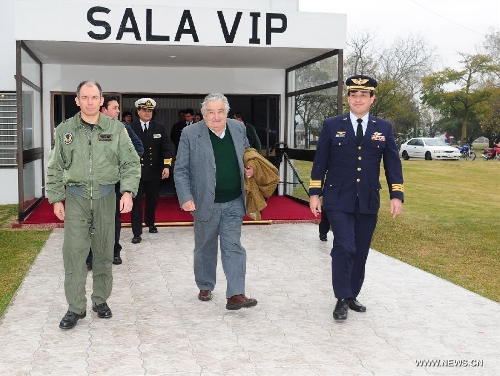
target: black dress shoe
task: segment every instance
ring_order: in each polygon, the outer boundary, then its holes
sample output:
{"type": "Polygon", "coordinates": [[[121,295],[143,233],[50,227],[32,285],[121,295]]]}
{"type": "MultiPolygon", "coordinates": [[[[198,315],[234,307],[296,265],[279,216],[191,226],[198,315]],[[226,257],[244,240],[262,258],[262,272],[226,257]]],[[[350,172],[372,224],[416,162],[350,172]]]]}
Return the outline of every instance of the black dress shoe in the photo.
{"type": "Polygon", "coordinates": [[[119,256],[114,256],[113,263],[114,265],[118,265],[122,264],[122,260],[120,256],[118,255],[119,256]]]}
{"type": "Polygon", "coordinates": [[[79,319],[82,319],[86,317],[86,311],[81,314],[79,314],[75,313],[68,310],[64,317],[62,319],[59,325],[60,329],[71,329],[75,327],[79,319]]]}
{"type": "Polygon", "coordinates": [[[357,312],[366,312],[366,307],[357,301],[356,298],[350,298],[349,301],[348,306],[349,304],[349,308],[357,312]]]}
{"type": "Polygon", "coordinates": [[[336,320],[345,320],[347,319],[348,311],[348,299],[338,299],[335,308],[333,312],[333,318],[336,320]]]}
{"type": "Polygon", "coordinates": [[[153,225],[154,226],[149,226],[149,233],[158,233],[158,231],[157,227],[153,225]]]}
{"type": "Polygon", "coordinates": [[[112,317],[112,313],[106,302],[99,304],[98,305],[94,303],[93,306],[93,311],[96,312],[97,312],[99,318],[110,318],[112,317]]]}
{"type": "Polygon", "coordinates": [[[327,234],[319,234],[319,238],[321,241],[325,241],[326,243],[327,239],[327,234]]]}
{"type": "Polygon", "coordinates": [[[140,235],[136,236],[134,236],[132,240],[133,245],[134,244],[136,244],[140,243],[142,239],[140,235]]]}

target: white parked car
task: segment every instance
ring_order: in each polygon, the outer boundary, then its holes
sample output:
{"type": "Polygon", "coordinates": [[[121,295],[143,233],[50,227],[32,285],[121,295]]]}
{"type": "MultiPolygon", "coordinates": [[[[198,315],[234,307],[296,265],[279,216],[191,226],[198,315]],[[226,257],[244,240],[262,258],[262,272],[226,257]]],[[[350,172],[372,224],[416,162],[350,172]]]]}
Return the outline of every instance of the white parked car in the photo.
{"type": "Polygon", "coordinates": [[[413,138],[402,144],[400,148],[400,155],[404,160],[408,160],[410,158],[424,158],[425,160],[440,159],[459,160],[461,154],[458,149],[447,144],[443,139],[417,137],[419,138],[413,138]]]}

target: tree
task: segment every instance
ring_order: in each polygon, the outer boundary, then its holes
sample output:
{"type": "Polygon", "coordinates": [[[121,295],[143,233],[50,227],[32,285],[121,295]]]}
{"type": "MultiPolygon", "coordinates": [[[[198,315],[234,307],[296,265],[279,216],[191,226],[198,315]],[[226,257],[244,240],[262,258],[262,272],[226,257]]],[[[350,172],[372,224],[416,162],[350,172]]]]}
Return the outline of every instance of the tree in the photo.
{"type": "Polygon", "coordinates": [[[347,43],[352,51],[348,54],[344,70],[350,74],[365,74],[375,77],[378,81],[378,86],[376,92],[376,99],[370,111],[374,116],[384,117],[394,124],[396,133],[407,135],[412,133],[408,129],[416,130],[420,122],[420,107],[417,94],[421,86],[421,77],[430,72],[435,60],[434,50],[428,46],[427,42],[420,36],[410,35],[405,38],[397,38],[393,44],[387,48],[377,48],[374,44],[374,33],[365,31],[350,39],[347,43]]]}
{"type": "Polygon", "coordinates": [[[489,146],[492,147],[494,143],[500,141],[500,88],[491,88],[487,89],[489,93],[488,99],[478,105],[478,114],[480,128],[489,140],[489,146]]]}
{"type": "Polygon", "coordinates": [[[388,48],[383,50],[379,57],[380,61],[379,68],[379,79],[382,81],[391,81],[399,84],[407,94],[414,96],[418,93],[421,87],[421,77],[430,72],[435,61],[435,54],[434,49],[429,46],[424,38],[420,36],[410,34],[410,35],[404,38],[397,38],[393,44],[388,48]]]}
{"type": "Polygon", "coordinates": [[[460,139],[467,139],[468,135],[468,124],[470,120],[478,116],[479,105],[488,99],[490,92],[484,89],[481,84],[484,75],[500,71],[500,66],[494,63],[490,56],[479,54],[475,55],[461,54],[462,58],[461,62],[464,67],[460,71],[448,68],[442,71],[433,73],[422,78],[423,85],[421,99],[423,103],[437,109],[444,117],[448,117],[461,119],[461,128],[460,139]]]}
{"type": "Polygon", "coordinates": [[[349,40],[347,41],[347,45],[350,51],[344,63],[344,71],[346,78],[353,75],[362,74],[372,76],[376,76],[378,65],[378,55],[376,52],[377,48],[374,44],[374,36],[377,34],[368,30],[364,30],[354,36],[350,36],[349,40]]]}
{"type": "MultiPolygon", "coordinates": [[[[483,45],[486,55],[490,56],[494,61],[500,61],[500,30],[491,29],[489,33],[487,34],[483,45]]],[[[498,82],[500,81],[500,76],[497,71],[494,75],[494,79],[498,82]]]]}
{"type": "MultiPolygon", "coordinates": [[[[296,135],[296,148],[303,137],[305,149],[309,148],[310,136],[319,134],[324,118],[337,114],[336,97],[337,88],[332,88],[312,92],[295,95],[295,118],[294,124],[296,135]]],[[[294,71],[293,79],[294,91],[298,91],[316,87],[332,81],[338,76],[336,58],[328,58],[301,68],[294,71]]]]}

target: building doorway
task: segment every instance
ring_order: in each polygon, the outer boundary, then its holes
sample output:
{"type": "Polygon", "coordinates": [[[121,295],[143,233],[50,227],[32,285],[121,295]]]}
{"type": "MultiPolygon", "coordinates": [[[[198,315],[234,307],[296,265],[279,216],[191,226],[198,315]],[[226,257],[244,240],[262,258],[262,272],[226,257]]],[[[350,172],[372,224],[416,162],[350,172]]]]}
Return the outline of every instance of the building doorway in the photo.
{"type": "MultiPolygon", "coordinates": [[[[230,111],[228,117],[232,118],[235,111],[244,111],[248,122],[254,125],[262,145],[261,153],[266,157],[270,157],[270,150],[276,143],[279,138],[280,111],[279,107],[280,95],[260,95],[226,95],[230,105],[230,111]]],[[[178,114],[180,110],[191,108],[195,113],[200,111],[201,104],[206,94],[176,94],[128,93],[119,95],[121,99],[120,109],[122,114],[126,111],[132,112],[134,121],[137,116],[134,104],[137,99],[145,97],[152,97],[157,102],[155,116],[158,121],[166,125],[169,135],[173,124],[179,121],[178,114]]],[[[75,103],[75,93],[66,92],[62,93],[52,93],[52,113],[54,126],[76,114],[80,109],[75,103]]],[[[175,195],[175,187],[172,179],[167,179],[161,186],[160,195],[175,195]]],[[[113,96],[117,93],[108,93],[113,96]]]]}

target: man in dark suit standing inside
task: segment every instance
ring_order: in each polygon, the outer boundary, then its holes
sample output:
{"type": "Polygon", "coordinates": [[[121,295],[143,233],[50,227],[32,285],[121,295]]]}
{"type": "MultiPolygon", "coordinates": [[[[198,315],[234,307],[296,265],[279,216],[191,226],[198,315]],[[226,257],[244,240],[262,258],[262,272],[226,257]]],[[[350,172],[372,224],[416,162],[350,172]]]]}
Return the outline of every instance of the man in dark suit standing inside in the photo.
{"type": "Polygon", "coordinates": [[[246,134],[249,141],[250,147],[254,148],[255,149],[260,153],[261,149],[261,142],[256,131],[255,127],[251,124],[247,122],[245,114],[243,111],[236,111],[233,115],[234,119],[235,119],[241,122],[245,125],[246,129],[246,134]]]}
{"type": "Polygon", "coordinates": [[[134,200],[134,205],[131,215],[131,220],[133,235],[132,243],[136,244],[141,242],[143,218],[145,224],[149,229],[149,233],[157,233],[158,231],[155,225],[155,211],[157,206],[161,179],[167,179],[170,175],[170,167],[172,163],[172,153],[170,140],[165,125],[155,120],[152,120],[154,110],[156,106],[156,102],[150,98],[142,98],[135,102],[139,119],[132,122],[131,126],[134,132],[138,135],[142,142],[144,147],[144,154],[141,158],[141,178],[138,192],[134,200]],[[146,194],[145,212],[143,216],[142,204],[143,194],[146,194]]]}
{"type": "Polygon", "coordinates": [[[323,210],[319,196],[323,195],[323,208],[329,219],[334,235],[333,247],[331,251],[332,263],[332,281],[334,293],[337,301],[333,314],[334,320],[346,320],[349,309],[359,312],[365,312],[367,308],[356,299],[363,284],[365,273],[365,265],[376,224],[380,203],[380,163],[383,158],[386,180],[388,184],[390,200],[390,211],[394,218],[401,213],[404,196],[402,165],[399,157],[392,124],[385,120],[373,116],[368,112],[375,99],[374,92],[378,82],[369,76],[357,75],[346,79],[349,113],[325,120],[319,139],[311,173],[310,188],[310,209],[316,217],[323,210]]]}
{"type": "MultiPolygon", "coordinates": [[[[193,109],[187,108],[189,109],[182,110],[183,116],[183,120],[181,120],[177,123],[175,123],[172,127],[171,134],[170,132],[171,139],[175,146],[177,152],[179,145],[179,143],[182,131],[186,126],[191,124],[193,123],[194,111],[193,109]]],[[[181,113],[179,111],[179,117],[181,117],[181,113]]]]}

